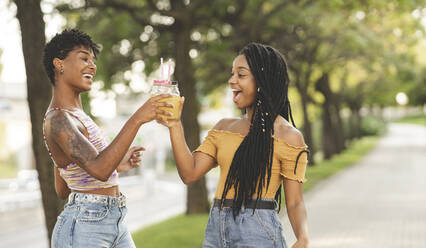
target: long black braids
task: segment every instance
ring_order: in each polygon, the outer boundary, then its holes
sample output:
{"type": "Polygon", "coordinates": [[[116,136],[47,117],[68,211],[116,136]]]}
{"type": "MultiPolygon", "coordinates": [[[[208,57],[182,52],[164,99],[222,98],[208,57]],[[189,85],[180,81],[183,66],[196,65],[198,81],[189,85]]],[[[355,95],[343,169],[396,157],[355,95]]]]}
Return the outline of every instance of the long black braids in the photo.
{"type": "MultiPolygon", "coordinates": [[[[273,125],[275,120],[278,115],[283,116],[288,122],[289,116],[294,125],[291,110],[290,103],[288,99],[288,92],[289,78],[286,63],[283,56],[275,49],[269,46],[256,43],[251,43],[241,50],[240,55],[244,55],[256,82],[257,92],[255,99],[249,132],[240,145],[234,155],[225,184],[221,199],[223,203],[229,190],[233,187],[235,192],[232,209],[234,218],[238,215],[242,205],[252,200],[254,194],[257,194],[256,203],[260,200],[264,188],[268,189],[270,181],[274,149],[274,130],[273,125]]],[[[281,202],[281,190],[282,186],[280,185],[275,197],[280,208],[281,202]]]]}

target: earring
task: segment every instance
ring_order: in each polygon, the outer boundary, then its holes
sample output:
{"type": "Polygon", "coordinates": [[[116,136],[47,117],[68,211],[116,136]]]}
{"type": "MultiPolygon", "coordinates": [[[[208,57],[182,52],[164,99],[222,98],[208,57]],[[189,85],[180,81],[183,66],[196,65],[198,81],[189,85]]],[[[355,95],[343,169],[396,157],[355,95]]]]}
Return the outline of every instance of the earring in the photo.
{"type": "Polygon", "coordinates": [[[63,74],[64,72],[63,66],[62,68],[61,66],[60,74],[63,74]]]}
{"type": "Polygon", "coordinates": [[[258,86],[257,91],[258,92],[260,92],[260,88],[258,86]]]}

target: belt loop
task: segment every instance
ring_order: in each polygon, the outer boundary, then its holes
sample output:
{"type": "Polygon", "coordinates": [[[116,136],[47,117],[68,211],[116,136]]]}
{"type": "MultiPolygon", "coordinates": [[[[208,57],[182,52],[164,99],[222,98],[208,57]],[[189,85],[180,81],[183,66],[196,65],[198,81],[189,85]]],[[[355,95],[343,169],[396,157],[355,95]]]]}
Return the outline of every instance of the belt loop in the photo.
{"type": "Polygon", "coordinates": [[[108,196],[107,199],[107,205],[109,209],[111,209],[113,205],[113,198],[108,196]]]}
{"type": "Polygon", "coordinates": [[[68,201],[69,204],[71,204],[75,202],[75,194],[76,196],[75,192],[71,192],[71,193],[68,198],[69,198],[68,201]]]}

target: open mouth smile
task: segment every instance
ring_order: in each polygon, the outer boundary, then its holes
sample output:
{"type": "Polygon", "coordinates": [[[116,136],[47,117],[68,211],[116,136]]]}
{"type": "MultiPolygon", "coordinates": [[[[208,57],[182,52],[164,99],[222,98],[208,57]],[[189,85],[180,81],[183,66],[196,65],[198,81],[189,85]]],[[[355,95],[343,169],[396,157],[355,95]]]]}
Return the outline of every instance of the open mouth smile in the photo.
{"type": "Polygon", "coordinates": [[[93,79],[93,75],[91,74],[85,73],[87,74],[83,74],[83,77],[89,79],[93,79]]]}
{"type": "Polygon", "coordinates": [[[234,95],[233,100],[235,103],[238,101],[242,92],[241,90],[237,89],[232,89],[233,95],[234,95]]]}

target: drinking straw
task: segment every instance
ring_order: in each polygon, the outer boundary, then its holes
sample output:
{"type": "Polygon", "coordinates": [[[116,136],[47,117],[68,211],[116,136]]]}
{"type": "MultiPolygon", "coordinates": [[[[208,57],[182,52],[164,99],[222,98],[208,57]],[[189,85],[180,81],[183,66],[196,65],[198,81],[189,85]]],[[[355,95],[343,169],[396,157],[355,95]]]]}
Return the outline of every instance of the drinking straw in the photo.
{"type": "Polygon", "coordinates": [[[167,83],[170,84],[171,84],[170,80],[171,72],[171,59],[169,59],[168,62],[168,76],[167,83]]]}

